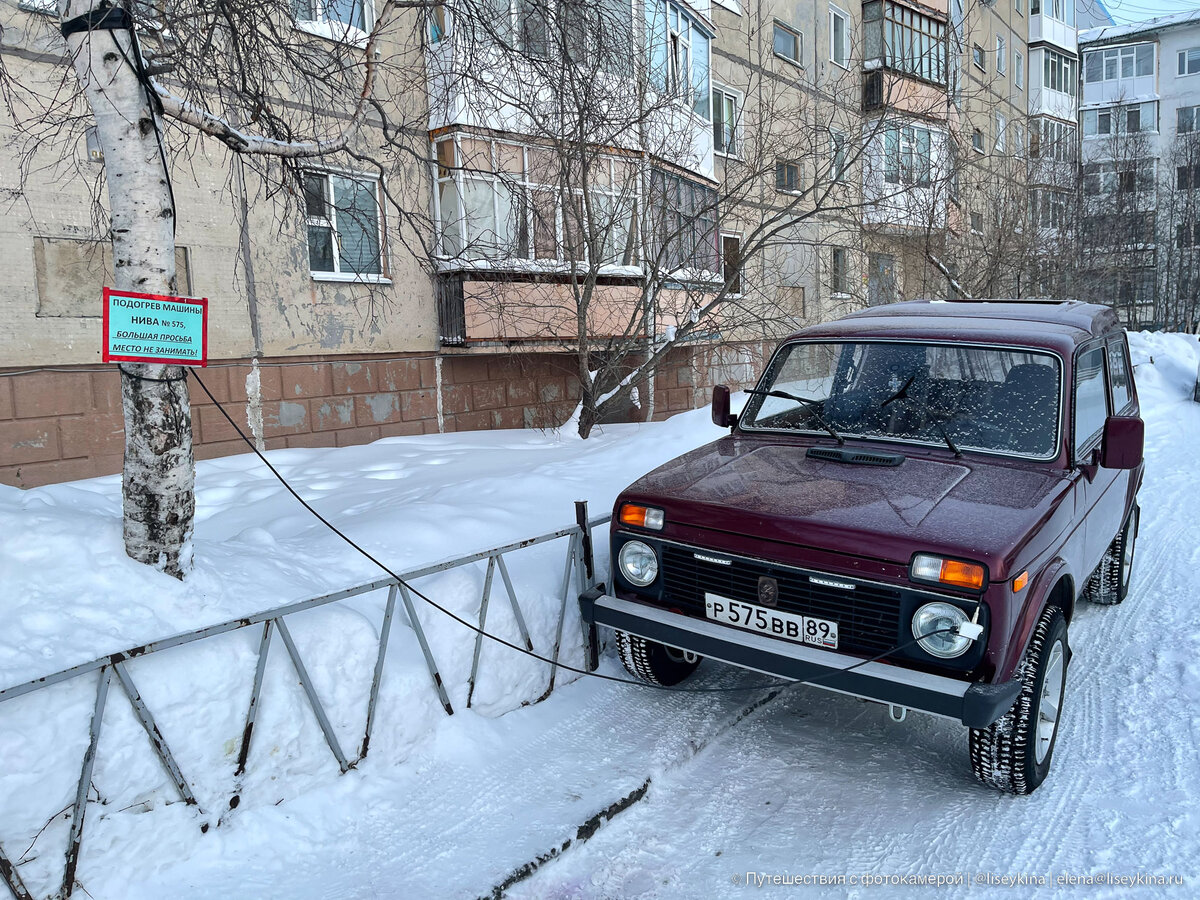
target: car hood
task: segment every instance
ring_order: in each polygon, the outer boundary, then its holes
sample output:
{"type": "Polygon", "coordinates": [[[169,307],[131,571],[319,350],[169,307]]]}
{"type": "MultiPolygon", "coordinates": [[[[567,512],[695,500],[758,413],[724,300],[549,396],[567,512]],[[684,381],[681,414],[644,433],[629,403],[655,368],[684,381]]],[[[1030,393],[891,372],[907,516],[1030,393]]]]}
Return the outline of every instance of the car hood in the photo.
{"type": "Polygon", "coordinates": [[[806,456],[806,444],[772,443],[732,436],[673,460],[640,479],[621,496],[664,507],[669,531],[676,525],[704,528],[906,564],[914,552],[931,551],[983,561],[998,575],[1004,562],[1048,516],[1065,482],[1062,471],[1025,468],[1009,463],[971,457],[938,459],[910,455],[896,467],[849,464],[806,456]]]}

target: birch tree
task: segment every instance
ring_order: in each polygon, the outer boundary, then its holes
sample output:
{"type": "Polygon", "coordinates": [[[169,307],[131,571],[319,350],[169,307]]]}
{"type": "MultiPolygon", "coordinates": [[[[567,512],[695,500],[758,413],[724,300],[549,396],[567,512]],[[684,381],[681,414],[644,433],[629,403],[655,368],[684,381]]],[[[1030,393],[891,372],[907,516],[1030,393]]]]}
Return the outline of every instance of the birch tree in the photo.
{"type": "MultiPolygon", "coordinates": [[[[83,99],[82,120],[91,124],[104,160],[115,289],[176,296],[175,221],[183,213],[174,203],[167,125],[186,146],[202,138],[218,141],[239,157],[257,161],[257,170],[283,193],[298,196],[298,167],[303,160],[348,153],[382,166],[382,146],[404,153],[398,137],[407,125],[379,91],[380,41],[398,37],[400,11],[422,5],[386,0],[373,11],[352,0],[181,0],[167,4],[153,0],[53,0],[62,51],[74,79],[64,73],[61,95],[83,99]],[[356,144],[369,118],[374,132],[366,150],[356,144]],[[298,29],[297,14],[307,15],[313,27],[298,29]]],[[[185,373],[180,366],[123,363],[121,380],[125,435],[123,478],[124,544],[129,556],[181,579],[190,568],[194,505],[194,464],[190,407],[185,373]]],[[[75,118],[70,101],[57,96],[42,108],[43,125],[54,129],[75,118]]],[[[18,79],[9,79],[9,95],[22,90],[18,79]]]]}

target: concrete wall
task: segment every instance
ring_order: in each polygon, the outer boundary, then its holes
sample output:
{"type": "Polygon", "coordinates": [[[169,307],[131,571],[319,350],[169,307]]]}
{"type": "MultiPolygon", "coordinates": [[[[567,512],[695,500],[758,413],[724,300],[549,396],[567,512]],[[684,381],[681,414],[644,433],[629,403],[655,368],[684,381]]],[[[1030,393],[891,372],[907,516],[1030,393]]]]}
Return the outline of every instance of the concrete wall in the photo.
{"type": "MultiPolygon", "coordinates": [[[[565,421],[577,404],[580,394],[572,357],[565,354],[443,355],[440,368],[434,355],[352,355],[333,361],[316,357],[266,358],[260,364],[262,426],[266,449],[348,446],[390,437],[487,429],[547,428],[565,421]]],[[[0,369],[0,483],[23,488],[120,472],[124,439],[116,368],[70,367],[61,370],[12,375],[0,369]]],[[[712,384],[722,382],[741,389],[755,382],[774,343],[757,342],[712,348],[679,348],[653,379],[656,420],[709,403],[712,384]]],[[[248,447],[195,382],[190,388],[197,459],[250,452],[248,447]]],[[[247,396],[246,377],[251,371],[249,360],[235,360],[197,371],[206,386],[247,434],[255,406],[247,396]]],[[[621,420],[644,420],[648,408],[631,406],[616,415],[621,420]]]]}

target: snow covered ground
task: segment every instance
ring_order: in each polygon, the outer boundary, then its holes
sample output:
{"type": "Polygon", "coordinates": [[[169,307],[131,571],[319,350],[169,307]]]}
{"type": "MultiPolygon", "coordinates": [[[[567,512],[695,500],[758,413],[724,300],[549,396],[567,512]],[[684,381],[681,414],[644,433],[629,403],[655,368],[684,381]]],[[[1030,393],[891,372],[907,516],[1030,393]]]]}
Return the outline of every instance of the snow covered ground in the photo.
{"type": "MultiPolygon", "coordinates": [[[[496,646],[485,648],[477,712],[463,710],[472,635],[430,610],[420,610],[459,713],[448,719],[437,703],[409,628],[396,628],[371,755],[358,769],[340,777],[276,641],[242,803],[223,825],[201,836],[196,812],[176,801],[121,697],[109,704],[79,878],[92,897],[470,897],[488,894],[540,857],[562,851],[507,889],[513,898],[737,897],[758,892],[746,873],[770,876],[947,876],[968,896],[1014,896],[997,878],[1046,878],[1050,895],[1124,897],[1128,886],[1056,886],[1057,876],[1185,876],[1188,887],[1137,887],[1135,896],[1189,896],[1200,877],[1200,816],[1194,779],[1200,770],[1200,605],[1195,603],[1200,547],[1200,484],[1193,461],[1200,438],[1200,407],[1190,401],[1200,351],[1194,338],[1142,334],[1131,338],[1148,437],[1142,528],[1132,596],[1118,608],[1081,607],[1072,628],[1073,662],[1054,774],[1032,798],[1000,797],[970,781],[964,729],[916,715],[895,726],[877,706],[803,687],[767,691],[761,677],[705,664],[700,685],[752,688],[729,693],[666,693],[588,679],[565,685],[542,704],[521,709],[545,687],[546,667],[496,646]]],[[[0,487],[1,687],[157,637],[373,579],[379,574],[310,518],[251,456],[200,464],[195,574],[183,585],[129,563],[120,552],[119,481],[112,477],[21,492],[0,487]]],[[[619,426],[588,442],[525,431],[392,439],[356,449],[276,451],[271,457],[305,497],[398,570],[570,525],[574,499],[587,498],[599,514],[636,474],[720,434],[702,410],[651,426],[619,426]]],[[[61,872],[67,822],[60,814],[73,792],[95,689],[90,678],[0,704],[0,844],[37,895],[49,894],[61,872]]],[[[237,633],[129,663],[205,808],[224,811],[254,663],[257,633],[237,633]]],[[[361,731],[382,597],[297,616],[293,631],[345,746],[361,731]]],[[[513,574],[539,650],[551,642],[564,547],[558,542],[512,557],[513,574]]],[[[477,613],[482,566],[427,579],[422,588],[468,619],[477,613]]],[[[833,888],[834,896],[912,896],[929,888],[897,885],[833,888]]],[[[504,603],[493,603],[493,626],[507,638],[516,634],[504,603]]],[[[773,889],[802,897],[829,892],[803,884],[773,889]]]]}

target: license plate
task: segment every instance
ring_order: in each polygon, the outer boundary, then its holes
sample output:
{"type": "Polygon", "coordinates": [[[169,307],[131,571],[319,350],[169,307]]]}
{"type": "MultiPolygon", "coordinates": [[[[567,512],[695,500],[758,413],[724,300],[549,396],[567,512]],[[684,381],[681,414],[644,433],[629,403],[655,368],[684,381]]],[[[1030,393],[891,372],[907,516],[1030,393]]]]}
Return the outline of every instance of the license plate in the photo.
{"type": "Polygon", "coordinates": [[[816,646],[828,649],[838,649],[838,624],[833,621],[790,613],[745,603],[711,593],[705,593],[706,617],[712,620],[754,631],[777,638],[816,646]]]}

